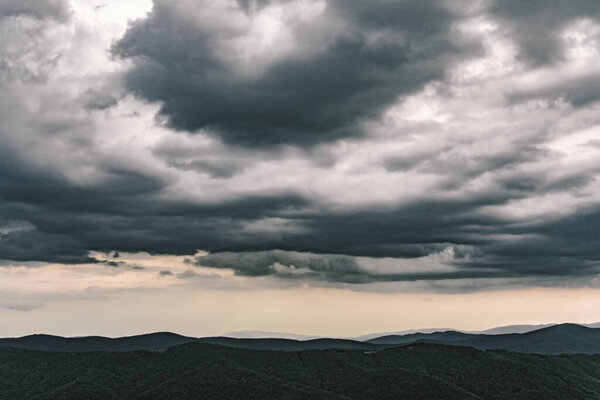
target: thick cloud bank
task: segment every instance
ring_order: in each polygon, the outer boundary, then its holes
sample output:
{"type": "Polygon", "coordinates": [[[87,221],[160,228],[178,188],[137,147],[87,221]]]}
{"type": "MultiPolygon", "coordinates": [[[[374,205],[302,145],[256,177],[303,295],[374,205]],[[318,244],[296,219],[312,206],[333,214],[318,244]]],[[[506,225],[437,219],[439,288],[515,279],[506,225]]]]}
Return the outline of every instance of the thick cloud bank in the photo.
{"type": "MultiPolygon", "coordinates": [[[[191,258],[189,263],[246,277],[277,276],[283,286],[294,280],[326,283],[431,282],[440,287],[454,280],[469,280],[474,288],[479,280],[509,280],[527,285],[596,284],[600,255],[600,107],[597,82],[600,75],[600,4],[592,1],[375,1],[213,1],[193,0],[133,2],[107,1],[102,8],[77,0],[0,3],[0,208],[0,262],[50,262],[74,264],[97,261],[89,252],[141,252],[190,256],[202,249],[210,254],[191,258]]],[[[194,279],[195,270],[151,275],[157,279],[194,279]]]]}
{"type": "Polygon", "coordinates": [[[448,66],[458,58],[468,56],[472,51],[452,26],[461,16],[441,1],[379,1],[367,3],[360,1],[283,1],[264,4],[246,2],[237,6],[231,2],[197,1],[159,1],[149,16],[132,24],[125,35],[113,48],[114,55],[134,60],[134,67],[126,76],[128,88],[143,99],[161,102],[161,112],[172,128],[194,132],[202,128],[230,143],[248,146],[293,144],[311,145],[322,141],[363,134],[359,124],[362,120],[375,118],[398,97],[422,88],[425,83],[442,78],[448,66]]]}

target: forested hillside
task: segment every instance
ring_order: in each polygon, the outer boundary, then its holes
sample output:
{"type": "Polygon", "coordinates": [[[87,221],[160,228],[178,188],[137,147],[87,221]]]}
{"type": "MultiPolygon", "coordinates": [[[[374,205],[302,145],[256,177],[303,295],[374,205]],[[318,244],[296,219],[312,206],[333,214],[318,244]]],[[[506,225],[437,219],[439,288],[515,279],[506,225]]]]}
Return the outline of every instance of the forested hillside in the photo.
{"type": "Polygon", "coordinates": [[[397,348],[378,351],[352,350],[317,350],[288,352],[240,349],[196,342],[172,347],[165,351],[103,352],[58,353],[9,348],[0,348],[0,399],[47,400],[76,399],[100,400],[159,399],[412,399],[600,399],[600,355],[573,355],[549,356],[497,351],[483,351],[470,348],[432,344],[412,344],[397,348]]]}

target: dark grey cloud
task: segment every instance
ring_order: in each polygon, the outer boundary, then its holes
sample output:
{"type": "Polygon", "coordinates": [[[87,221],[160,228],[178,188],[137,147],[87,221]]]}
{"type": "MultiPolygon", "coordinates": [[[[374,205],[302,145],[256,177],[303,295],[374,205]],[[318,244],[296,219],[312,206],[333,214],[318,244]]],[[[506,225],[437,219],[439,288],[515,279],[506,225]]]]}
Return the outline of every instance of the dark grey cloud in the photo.
{"type": "MultiPolygon", "coordinates": [[[[156,0],[153,11],[147,18],[134,22],[124,36],[113,48],[114,55],[134,61],[134,67],[126,76],[128,89],[140,97],[161,104],[161,114],[167,118],[169,126],[180,130],[193,131],[204,129],[228,142],[245,146],[268,146],[292,143],[305,145],[362,134],[359,124],[361,120],[375,118],[400,96],[416,91],[432,80],[441,79],[452,62],[473,53],[476,47],[458,39],[451,27],[461,16],[450,11],[442,1],[425,2],[409,0],[370,2],[329,0],[324,14],[315,24],[297,22],[293,29],[297,41],[312,48],[303,54],[294,54],[275,61],[264,72],[248,77],[236,74],[235,66],[223,58],[222,41],[243,34],[226,28],[215,29],[213,21],[189,18],[186,3],[156,0]],[[344,24],[343,32],[327,32],[319,37],[315,32],[330,24],[344,24]]],[[[242,2],[244,10],[255,9],[254,2],[242,2]]]]}
{"type": "Polygon", "coordinates": [[[576,193],[577,190],[585,188],[594,183],[595,178],[589,175],[575,174],[571,174],[558,177],[550,177],[543,173],[539,174],[516,174],[507,178],[502,179],[498,182],[508,190],[515,190],[525,192],[549,193],[554,192],[567,192],[576,193]]]}
{"type": "Polygon", "coordinates": [[[50,261],[68,263],[92,262],[87,253],[91,250],[106,251],[149,251],[153,253],[193,254],[201,243],[212,250],[238,243],[256,244],[270,237],[268,233],[245,231],[245,223],[275,217],[309,205],[305,199],[293,194],[274,194],[269,196],[240,198],[230,201],[199,205],[194,202],[159,200],[155,198],[167,184],[163,179],[108,164],[102,168],[112,174],[103,184],[86,187],[73,184],[51,172],[28,166],[6,153],[0,160],[0,221],[15,221],[5,227],[0,242],[0,259],[50,261]]]}
{"type": "Polygon", "coordinates": [[[600,74],[594,73],[574,78],[561,80],[539,89],[522,90],[517,90],[507,96],[508,100],[512,103],[520,102],[535,99],[547,100],[556,102],[561,100],[569,103],[578,108],[584,107],[600,100],[600,74]]]}
{"type": "Polygon", "coordinates": [[[191,270],[187,270],[181,273],[177,274],[176,273],[176,277],[180,279],[189,279],[197,276],[199,275],[195,272],[191,270]]]}
{"type": "Polygon", "coordinates": [[[104,260],[103,263],[104,264],[111,267],[117,268],[125,264],[125,262],[121,261],[112,261],[104,260]]]}
{"type": "MultiPolygon", "coordinates": [[[[556,284],[558,279],[563,279],[565,284],[574,280],[595,276],[600,270],[598,259],[591,259],[582,254],[565,254],[565,248],[578,248],[578,243],[549,236],[529,239],[524,236],[515,242],[497,240],[476,246],[452,246],[445,249],[452,249],[450,257],[435,257],[445,251],[433,253],[422,259],[390,258],[374,258],[275,250],[237,253],[233,252],[217,253],[196,257],[192,263],[198,266],[232,270],[237,275],[253,277],[272,276],[288,280],[323,281],[342,283],[362,284],[380,282],[401,282],[428,281],[435,282],[477,279],[516,281],[525,278],[544,283],[548,279],[556,284]],[[555,251],[546,251],[549,244],[561,242],[562,249],[555,251]]],[[[589,249],[589,240],[582,248],[589,249]]],[[[593,252],[599,249],[595,246],[593,252]]]]}
{"type": "Polygon", "coordinates": [[[192,170],[210,175],[213,178],[229,178],[243,171],[243,166],[232,160],[205,160],[198,159],[184,162],[172,161],[167,164],[179,170],[188,171],[192,170]]]}
{"type": "Polygon", "coordinates": [[[89,110],[104,110],[114,106],[118,104],[118,99],[113,95],[109,93],[101,92],[91,89],[83,93],[82,96],[84,107],[89,110]]]}
{"type": "Polygon", "coordinates": [[[526,1],[512,0],[495,0],[490,10],[493,15],[499,19],[503,27],[508,28],[512,37],[520,46],[522,58],[535,65],[548,64],[563,59],[564,51],[560,36],[565,26],[579,18],[586,18],[597,19],[600,15],[600,7],[596,0],[530,0],[526,1]]]}
{"type": "Polygon", "coordinates": [[[246,168],[256,163],[258,159],[264,158],[273,159],[277,157],[282,159],[282,156],[275,153],[264,152],[255,154],[244,150],[239,150],[235,151],[220,144],[212,142],[207,143],[203,146],[189,146],[186,142],[182,143],[175,141],[166,140],[160,143],[156,144],[152,150],[153,155],[164,162],[167,165],[180,171],[194,171],[208,176],[215,179],[228,179],[244,172],[246,168]]]}
{"type": "Polygon", "coordinates": [[[291,240],[256,245],[227,247],[226,250],[251,252],[214,254],[196,259],[198,264],[218,268],[229,268],[242,275],[254,276],[273,275],[288,278],[310,277],[332,281],[354,282],[457,279],[468,278],[501,278],[569,276],[588,276],[598,273],[600,248],[594,239],[600,232],[599,220],[600,208],[596,208],[551,222],[525,223],[501,217],[478,216],[473,210],[486,205],[501,205],[515,199],[523,198],[525,191],[554,190],[559,186],[564,190],[589,184],[589,179],[567,177],[553,182],[536,182],[530,187],[525,186],[481,197],[454,202],[422,199],[417,203],[393,209],[356,211],[346,214],[323,213],[301,216],[308,233],[297,235],[291,240]],[[390,257],[413,260],[443,251],[448,245],[454,248],[454,258],[447,263],[457,267],[458,271],[437,273],[399,273],[374,274],[358,267],[353,259],[347,256],[390,257]],[[287,252],[298,251],[317,253],[312,258],[287,252]],[[272,268],[276,264],[296,267],[296,271],[272,268]],[[317,254],[346,254],[324,257],[317,254]],[[272,252],[270,248],[278,248],[284,251],[272,252]],[[264,251],[255,253],[256,248],[264,251]]]}
{"type": "Polygon", "coordinates": [[[547,150],[538,145],[537,137],[533,140],[521,140],[510,144],[506,149],[498,150],[491,154],[476,154],[467,156],[461,147],[466,147],[473,142],[467,141],[445,146],[441,148],[424,149],[402,156],[395,156],[387,158],[382,161],[383,167],[390,172],[414,170],[425,173],[443,174],[452,170],[451,177],[443,182],[445,187],[458,187],[468,181],[489,172],[499,171],[520,165],[527,162],[532,162],[551,156],[547,150]],[[467,157],[471,160],[469,164],[464,162],[467,157]]]}
{"type": "Polygon", "coordinates": [[[481,278],[487,274],[484,270],[473,273],[466,271],[418,271],[418,267],[410,271],[402,271],[402,267],[394,264],[394,260],[384,260],[397,272],[383,272],[369,267],[369,262],[380,265],[382,261],[341,255],[335,255],[304,253],[276,250],[266,251],[238,253],[225,252],[196,257],[192,263],[198,266],[233,270],[237,275],[254,277],[263,276],[274,276],[285,279],[302,280],[320,280],[335,282],[361,284],[377,282],[384,282],[467,278],[474,276],[481,278]]]}
{"type": "MultiPolygon", "coordinates": [[[[108,87],[87,79],[64,101],[52,74],[59,63],[61,80],[68,66],[41,41],[31,53],[4,51],[1,62],[0,127],[0,260],[72,263],[99,262],[87,256],[90,250],[114,254],[105,264],[120,266],[118,252],[189,255],[205,249],[210,255],[193,260],[199,265],[230,269],[239,275],[354,283],[491,278],[542,278],[559,283],[563,277],[589,278],[597,274],[600,260],[600,210],[593,194],[599,170],[590,157],[576,163],[547,144],[562,135],[598,124],[591,109],[582,119],[552,120],[549,110],[522,112],[515,103],[532,98],[564,98],[582,109],[597,101],[595,72],[530,91],[510,89],[515,101],[502,110],[481,111],[469,96],[480,89],[495,98],[501,81],[473,89],[446,76],[448,69],[480,52],[473,43],[457,36],[452,27],[466,15],[445,7],[451,2],[391,1],[329,1],[323,16],[313,23],[292,19],[290,29],[302,47],[244,75],[230,61],[226,43],[248,32],[209,20],[188,10],[193,1],[157,1],[151,14],[133,23],[113,48],[114,54],[132,61],[133,68],[126,73],[126,88],[145,100],[158,102],[169,126],[192,133],[155,129],[143,118],[143,101],[135,104],[142,110],[124,124],[108,115],[131,112],[125,104],[133,99],[85,89],[108,87]],[[382,110],[434,80],[441,80],[437,99],[471,107],[478,112],[448,106],[448,122],[421,124],[409,119],[381,134],[366,135],[361,121],[378,118],[382,110]],[[532,215],[511,213],[514,204],[528,199],[552,210],[538,215],[537,204],[529,205],[532,215]],[[218,139],[194,134],[203,127],[218,139]],[[112,107],[115,113],[84,112],[112,107]],[[560,202],[572,195],[578,201],[560,202]],[[430,258],[437,267],[428,269],[430,258]]],[[[559,31],[576,18],[597,15],[588,2],[577,1],[554,9],[539,1],[523,4],[494,2],[491,11],[534,66],[561,59],[559,31]]],[[[269,5],[285,3],[274,1],[240,1],[241,9],[232,11],[251,19],[269,5]]],[[[23,20],[5,17],[7,31],[23,20]]],[[[180,279],[194,278],[193,270],[176,275],[180,279]]],[[[10,39],[26,50],[31,43],[10,39]]]]}
{"type": "MultiPolygon", "coordinates": [[[[270,5],[276,2],[278,0],[236,0],[237,5],[247,13],[249,14],[254,13],[262,9],[266,6],[270,5]]],[[[279,3],[283,3],[293,1],[291,0],[279,0],[279,3]]]]}
{"type": "Polygon", "coordinates": [[[583,210],[571,216],[550,221],[545,221],[527,226],[514,226],[506,230],[522,236],[517,240],[507,241],[500,240],[488,243],[480,247],[477,253],[472,255],[469,260],[465,260],[461,265],[482,268],[492,268],[496,270],[509,272],[514,276],[522,277],[535,275],[542,276],[583,276],[594,277],[600,270],[600,247],[595,239],[600,232],[600,208],[594,207],[587,210],[583,210]]]}
{"type": "Polygon", "coordinates": [[[157,197],[168,182],[137,172],[106,166],[115,175],[102,185],[87,187],[76,186],[47,171],[30,168],[6,154],[0,162],[0,221],[13,221],[0,227],[0,258],[21,261],[48,261],[68,263],[93,262],[87,255],[88,251],[145,251],[162,254],[192,254],[199,248],[212,252],[196,262],[206,266],[232,269],[241,275],[254,276],[272,275],[290,279],[312,279],[357,283],[381,281],[433,280],[486,277],[577,276],[595,274],[600,260],[600,247],[595,239],[600,233],[600,208],[595,207],[549,221],[537,220],[525,221],[476,213],[480,207],[500,205],[546,192],[579,190],[593,184],[593,178],[582,174],[564,174],[559,178],[543,174],[515,175],[500,181],[496,190],[452,200],[432,197],[397,206],[378,207],[366,206],[345,211],[327,209],[314,200],[291,194],[275,194],[259,197],[246,197],[206,204],[161,199],[157,197]],[[401,260],[415,260],[442,252],[449,247],[454,247],[454,257],[446,263],[458,269],[450,272],[398,272],[374,273],[357,265],[354,257],[392,257],[401,260]],[[249,230],[249,225],[273,218],[283,220],[295,229],[287,231],[249,230]]]}
{"type": "Polygon", "coordinates": [[[38,19],[52,19],[60,21],[66,20],[70,15],[69,5],[67,0],[3,0],[0,3],[0,17],[22,16],[21,15],[32,17],[38,19]]]}
{"type": "Polygon", "coordinates": [[[226,252],[197,257],[194,262],[199,265],[215,268],[227,268],[234,269],[239,275],[254,276],[262,276],[275,274],[284,276],[305,275],[314,275],[318,272],[325,272],[346,274],[360,269],[352,258],[342,256],[332,257],[312,255],[276,250],[258,252],[236,253],[226,252]]]}

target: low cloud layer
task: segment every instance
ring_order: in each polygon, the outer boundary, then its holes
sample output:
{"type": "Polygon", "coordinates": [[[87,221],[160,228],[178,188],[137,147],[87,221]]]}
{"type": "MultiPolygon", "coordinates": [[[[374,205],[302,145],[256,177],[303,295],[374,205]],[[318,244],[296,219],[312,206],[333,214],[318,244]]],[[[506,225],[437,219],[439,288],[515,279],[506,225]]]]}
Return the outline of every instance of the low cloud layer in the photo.
{"type": "MultiPolygon", "coordinates": [[[[433,291],[466,279],[472,287],[506,279],[528,286],[558,286],[569,280],[583,286],[599,272],[600,192],[599,97],[594,89],[600,72],[600,6],[591,1],[515,2],[398,1],[373,3],[326,1],[207,2],[201,1],[108,2],[98,9],[83,1],[5,2],[0,8],[0,182],[0,258],[3,262],[102,263],[89,252],[142,252],[190,256],[201,250],[210,253],[191,262],[244,277],[277,277],[283,286],[292,281],[355,284],[428,281],[433,291]]],[[[153,279],[193,282],[197,269],[177,271],[167,267],[151,271],[153,279]]]]}
{"type": "Polygon", "coordinates": [[[456,254],[454,248],[448,247],[442,251],[425,256],[407,259],[356,257],[344,255],[316,254],[276,250],[255,252],[237,253],[228,252],[196,256],[191,262],[197,266],[233,270],[237,275],[254,277],[261,276],[274,276],[286,279],[321,280],[333,282],[350,283],[394,282],[403,281],[458,279],[473,277],[482,277],[486,271],[462,271],[452,265],[456,254]]]}

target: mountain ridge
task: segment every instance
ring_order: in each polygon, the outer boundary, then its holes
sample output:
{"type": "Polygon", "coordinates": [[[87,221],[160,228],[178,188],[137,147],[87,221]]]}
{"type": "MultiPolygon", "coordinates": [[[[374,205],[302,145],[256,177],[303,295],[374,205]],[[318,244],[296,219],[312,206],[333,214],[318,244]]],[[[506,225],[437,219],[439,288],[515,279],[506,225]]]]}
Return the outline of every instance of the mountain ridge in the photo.
{"type": "MultiPolygon", "coordinates": [[[[439,332],[452,331],[473,334],[495,334],[518,333],[524,333],[540,329],[551,326],[563,324],[561,323],[547,323],[543,324],[521,324],[505,325],[489,328],[482,330],[469,330],[450,328],[432,328],[410,329],[398,331],[377,332],[355,336],[336,336],[332,338],[357,340],[358,341],[367,341],[378,337],[394,335],[405,335],[417,333],[434,333],[439,332]]],[[[220,336],[242,339],[271,338],[282,338],[298,340],[310,340],[326,336],[299,334],[292,333],[249,330],[243,330],[241,331],[234,331],[225,333],[220,336]]],[[[593,323],[579,323],[578,325],[594,328],[600,328],[600,321],[593,323]]]]}
{"type": "Polygon", "coordinates": [[[239,349],[285,351],[326,350],[330,349],[375,351],[417,343],[429,343],[470,347],[482,350],[505,350],[526,353],[551,354],[593,354],[600,353],[600,328],[592,328],[576,324],[566,323],[554,325],[523,333],[494,334],[468,333],[451,330],[427,333],[412,333],[404,335],[386,335],[363,341],[339,338],[320,338],[303,340],[280,338],[234,338],[221,336],[196,338],[168,332],[159,332],[115,338],[97,336],[75,337],[68,338],[60,336],[41,334],[28,335],[18,338],[0,338],[0,347],[11,347],[42,351],[74,352],[97,351],[125,352],[138,350],[163,351],[174,346],[194,342],[224,346],[239,349]]]}

